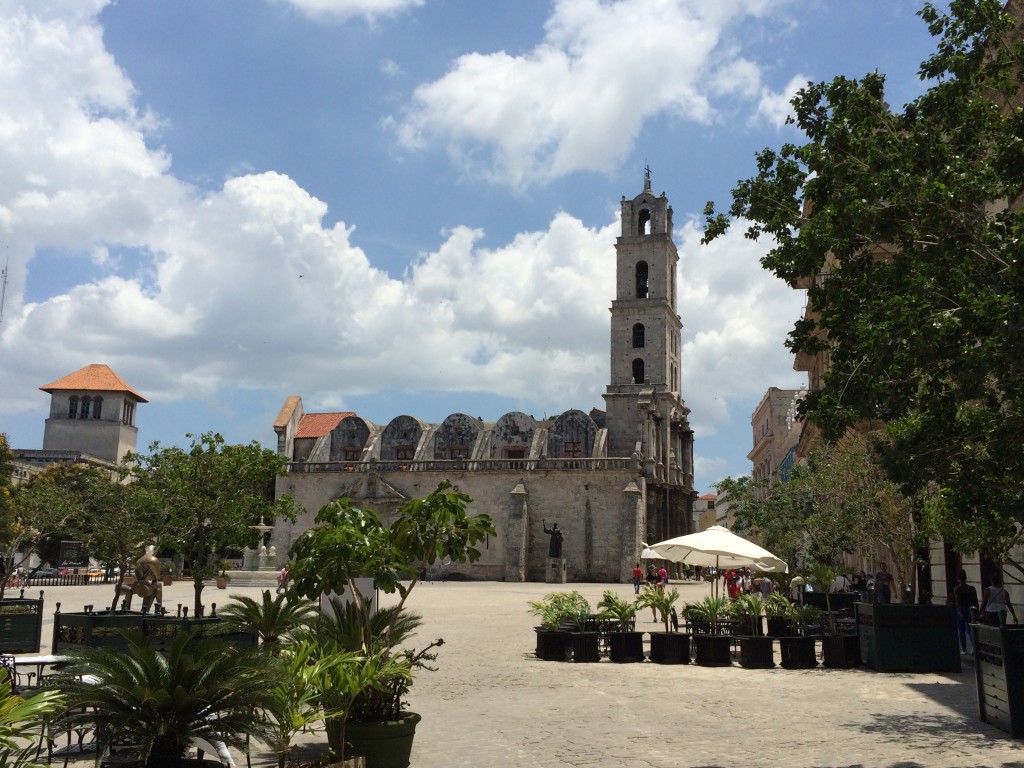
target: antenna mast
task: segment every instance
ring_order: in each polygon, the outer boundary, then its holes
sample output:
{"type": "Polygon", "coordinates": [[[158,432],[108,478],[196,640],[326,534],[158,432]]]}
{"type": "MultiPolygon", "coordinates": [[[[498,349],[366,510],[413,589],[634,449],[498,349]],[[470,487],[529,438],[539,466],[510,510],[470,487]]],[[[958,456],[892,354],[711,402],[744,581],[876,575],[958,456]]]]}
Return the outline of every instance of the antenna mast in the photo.
{"type": "Polygon", "coordinates": [[[5,300],[6,290],[8,279],[8,273],[9,259],[8,261],[0,274],[0,325],[3,321],[3,312],[5,300]]]}

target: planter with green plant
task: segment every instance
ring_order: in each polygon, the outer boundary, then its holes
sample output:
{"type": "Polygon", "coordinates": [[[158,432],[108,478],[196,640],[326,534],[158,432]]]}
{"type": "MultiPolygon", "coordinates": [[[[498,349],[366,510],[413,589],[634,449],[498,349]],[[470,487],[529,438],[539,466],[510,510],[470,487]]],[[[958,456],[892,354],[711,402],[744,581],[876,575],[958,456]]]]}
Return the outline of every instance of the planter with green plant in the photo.
{"type": "Polygon", "coordinates": [[[787,636],[791,634],[789,617],[792,610],[792,603],[782,592],[773,592],[764,603],[764,609],[768,636],[777,637],[787,636]]]}
{"type": "Polygon", "coordinates": [[[790,632],[789,636],[779,638],[781,666],[787,669],[802,669],[813,668],[818,665],[816,650],[816,636],[807,632],[808,627],[815,625],[820,618],[821,611],[815,606],[800,604],[793,604],[788,616],[790,632]]]}
{"type": "Polygon", "coordinates": [[[561,603],[562,615],[562,625],[569,629],[572,648],[572,660],[577,663],[595,663],[600,661],[600,639],[589,603],[584,596],[576,590],[567,594],[561,603]]]}
{"type": "Polygon", "coordinates": [[[217,639],[194,642],[190,633],[180,632],[164,654],[154,649],[148,638],[136,631],[126,634],[127,653],[111,648],[80,648],[64,652],[68,665],[46,680],[49,686],[64,693],[68,710],[60,720],[63,728],[88,728],[94,730],[101,745],[130,736],[139,750],[138,764],[150,768],[170,768],[191,764],[183,758],[194,738],[223,742],[228,746],[244,750],[249,736],[268,744],[272,739],[264,712],[273,706],[274,687],[265,657],[253,650],[237,648],[217,639]]]}
{"type": "Polygon", "coordinates": [[[571,656],[572,647],[570,633],[563,625],[563,613],[561,605],[567,593],[552,593],[545,596],[543,600],[530,602],[529,612],[540,618],[540,626],[535,628],[536,638],[535,655],[542,660],[551,661],[568,661],[571,656]]]}
{"type": "Polygon", "coordinates": [[[730,606],[731,613],[737,620],[737,631],[740,647],[740,665],[746,668],[774,669],[774,641],[772,637],[764,636],[761,630],[761,617],[763,602],[760,596],[755,594],[741,594],[730,606]]]}
{"type": "Polygon", "coordinates": [[[635,630],[635,617],[638,607],[634,602],[627,601],[612,590],[606,590],[598,604],[599,611],[598,618],[615,622],[614,628],[608,631],[609,657],[613,663],[644,662],[643,633],[635,630]]]}
{"type": "Polygon", "coordinates": [[[655,663],[666,664],[688,664],[691,658],[691,636],[687,633],[678,631],[678,620],[674,618],[674,605],[680,597],[679,588],[665,589],[657,585],[646,584],[635,602],[638,609],[651,608],[657,612],[665,628],[664,632],[651,631],[650,660],[655,663]]]}
{"type": "Polygon", "coordinates": [[[818,588],[818,592],[804,593],[802,597],[805,605],[810,605],[823,610],[821,626],[822,658],[823,666],[830,668],[851,668],[860,664],[859,639],[854,625],[854,634],[842,634],[838,629],[837,615],[841,612],[852,610],[854,594],[850,593],[831,593],[830,589],[839,574],[837,568],[826,563],[814,562],[811,568],[810,580],[818,588]],[[821,599],[809,599],[813,596],[821,599]]]}
{"type": "MultiPolygon", "coordinates": [[[[338,735],[339,725],[349,730],[364,717],[388,717],[366,726],[382,731],[411,732],[421,717],[405,710],[404,697],[414,679],[415,669],[434,657],[426,653],[441,642],[437,641],[419,653],[400,647],[404,606],[420,577],[421,569],[440,560],[455,563],[475,562],[482,556],[476,545],[497,533],[488,515],[467,515],[470,497],[453,489],[447,480],[424,498],[411,500],[401,506],[390,524],[385,524],[378,512],[356,507],[351,499],[341,499],[324,506],[316,515],[314,526],[299,536],[289,551],[289,595],[315,599],[332,592],[347,599],[354,627],[353,632],[363,650],[365,671],[339,668],[358,682],[360,674],[375,680],[363,689],[379,693],[380,708],[344,700],[327,703],[335,710],[346,703],[352,711],[345,717],[327,718],[329,744],[333,758],[345,759],[346,738],[338,735]],[[373,596],[364,579],[386,594],[398,593],[399,601],[383,621],[374,621],[373,596]]],[[[368,768],[400,763],[404,758],[366,754],[368,768]]]]}
{"type": "Polygon", "coordinates": [[[731,647],[732,637],[727,634],[726,621],[729,617],[729,599],[724,596],[708,596],[702,600],[688,605],[685,612],[688,622],[698,629],[693,636],[695,663],[704,666],[731,666],[731,647]]]}

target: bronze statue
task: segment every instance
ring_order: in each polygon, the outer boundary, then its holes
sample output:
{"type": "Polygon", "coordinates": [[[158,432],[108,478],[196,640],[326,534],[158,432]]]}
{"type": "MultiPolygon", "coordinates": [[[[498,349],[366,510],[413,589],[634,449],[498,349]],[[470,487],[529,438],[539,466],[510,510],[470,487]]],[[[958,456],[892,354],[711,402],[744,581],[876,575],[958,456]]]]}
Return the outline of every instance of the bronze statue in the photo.
{"type": "Polygon", "coordinates": [[[133,584],[120,584],[117,593],[127,595],[124,603],[125,609],[130,610],[133,596],[138,595],[143,598],[142,612],[149,611],[155,601],[157,611],[162,605],[162,583],[160,562],[155,553],[155,545],[147,545],[144,553],[137,561],[135,565],[135,580],[133,584]]]}
{"type": "Polygon", "coordinates": [[[544,533],[550,535],[548,556],[551,558],[561,558],[562,552],[563,534],[558,528],[557,523],[553,523],[551,529],[547,529],[545,521],[542,520],[542,526],[544,533]]]}

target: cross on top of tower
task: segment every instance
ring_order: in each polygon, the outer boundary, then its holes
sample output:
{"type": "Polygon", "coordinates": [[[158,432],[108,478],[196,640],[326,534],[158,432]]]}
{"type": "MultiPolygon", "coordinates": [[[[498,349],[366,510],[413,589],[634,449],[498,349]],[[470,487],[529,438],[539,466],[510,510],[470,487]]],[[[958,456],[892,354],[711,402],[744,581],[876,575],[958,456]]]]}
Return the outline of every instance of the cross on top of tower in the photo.
{"type": "Polygon", "coordinates": [[[651,170],[649,164],[645,164],[644,190],[645,191],[651,191],[651,170]]]}

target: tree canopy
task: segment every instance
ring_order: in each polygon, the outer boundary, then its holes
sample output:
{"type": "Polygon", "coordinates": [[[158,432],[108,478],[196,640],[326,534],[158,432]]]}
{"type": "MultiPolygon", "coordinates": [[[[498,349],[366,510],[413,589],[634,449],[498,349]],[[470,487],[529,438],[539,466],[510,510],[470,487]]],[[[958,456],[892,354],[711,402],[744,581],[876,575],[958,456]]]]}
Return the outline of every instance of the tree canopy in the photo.
{"type": "Polygon", "coordinates": [[[920,506],[916,498],[907,497],[898,485],[887,478],[880,462],[877,447],[882,435],[852,432],[832,444],[816,441],[805,462],[795,467],[785,484],[769,477],[754,482],[747,477],[726,478],[717,485],[717,492],[728,499],[734,514],[737,531],[755,533],[765,547],[798,569],[805,570],[811,563],[837,565],[844,554],[859,551],[882,551],[900,584],[911,584],[917,548],[921,543],[923,532],[917,520],[920,506]]]}
{"type": "Polygon", "coordinates": [[[213,574],[227,550],[258,545],[258,533],[254,527],[262,519],[271,521],[279,517],[294,519],[294,503],[289,495],[275,500],[275,479],[285,468],[285,458],[254,442],[244,445],[229,445],[220,434],[206,433],[199,437],[189,434],[190,448],[150,446],[150,453],[130,456],[132,472],[141,490],[149,495],[160,510],[160,522],[155,532],[162,545],[182,554],[192,574],[195,592],[195,614],[201,616],[203,579],[213,574]]]}
{"type": "Polygon", "coordinates": [[[901,109],[893,110],[885,100],[885,77],[879,73],[808,84],[793,98],[794,123],[807,140],[758,153],[756,175],[737,184],[727,215],[708,203],[705,242],[719,236],[735,222],[746,227],[747,238],[772,242],[761,264],[794,287],[808,287],[810,312],[797,322],[786,344],[797,353],[830,357],[822,386],[808,395],[802,409],[829,441],[866,421],[884,420],[888,434],[880,444],[887,474],[910,494],[933,488],[927,510],[938,528],[964,552],[979,547],[1001,561],[1019,538],[1024,506],[1024,276],[1023,262],[1024,114],[1021,109],[1024,54],[1017,25],[999,0],[952,0],[946,13],[927,3],[919,13],[938,43],[935,53],[919,69],[927,90],[901,109]]]}

